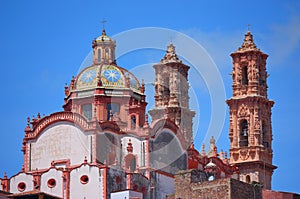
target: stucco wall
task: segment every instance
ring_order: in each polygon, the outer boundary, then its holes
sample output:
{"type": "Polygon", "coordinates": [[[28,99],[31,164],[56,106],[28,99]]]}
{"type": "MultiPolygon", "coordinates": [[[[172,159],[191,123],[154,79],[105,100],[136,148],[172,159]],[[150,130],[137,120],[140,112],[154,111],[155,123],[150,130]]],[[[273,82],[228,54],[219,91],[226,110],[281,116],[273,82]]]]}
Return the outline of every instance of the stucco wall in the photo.
{"type": "Polygon", "coordinates": [[[83,165],[79,168],[75,169],[71,171],[70,176],[70,198],[103,198],[103,170],[99,169],[98,167],[86,165],[83,165]],[[89,178],[87,183],[82,183],[80,178],[85,175],[89,178]]]}
{"type": "Polygon", "coordinates": [[[52,195],[60,197],[62,197],[63,191],[63,180],[62,175],[63,177],[63,172],[54,168],[52,169],[51,169],[47,172],[41,175],[41,184],[40,191],[52,195]],[[47,184],[49,184],[49,180],[50,180],[53,179],[55,180],[55,186],[51,187],[47,184]]]}
{"type": "Polygon", "coordinates": [[[57,160],[70,159],[71,165],[78,164],[82,163],[85,157],[87,157],[89,162],[90,154],[90,146],[88,136],[83,133],[80,129],[70,123],[57,123],[45,129],[36,141],[31,143],[31,151],[30,156],[31,160],[30,162],[31,170],[37,169],[50,168],[51,162],[57,160]]]}
{"type": "Polygon", "coordinates": [[[9,192],[14,193],[20,193],[23,191],[19,191],[18,188],[19,183],[25,183],[26,187],[23,192],[32,191],[33,189],[33,176],[28,174],[22,173],[20,173],[15,176],[13,176],[10,180],[10,188],[9,192]]]}

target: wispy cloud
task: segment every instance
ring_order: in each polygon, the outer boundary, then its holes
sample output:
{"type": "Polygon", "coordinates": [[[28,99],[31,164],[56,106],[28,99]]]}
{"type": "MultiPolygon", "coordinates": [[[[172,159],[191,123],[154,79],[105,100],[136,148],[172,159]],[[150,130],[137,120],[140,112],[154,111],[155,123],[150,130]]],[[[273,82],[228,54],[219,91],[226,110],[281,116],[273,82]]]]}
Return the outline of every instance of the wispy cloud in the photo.
{"type": "Polygon", "coordinates": [[[299,48],[300,40],[300,16],[298,15],[294,15],[288,19],[287,23],[283,24],[272,24],[270,27],[270,31],[268,34],[262,35],[263,39],[267,41],[265,46],[266,46],[268,52],[272,57],[272,64],[277,65],[284,63],[287,58],[294,53],[298,46],[299,48]]]}

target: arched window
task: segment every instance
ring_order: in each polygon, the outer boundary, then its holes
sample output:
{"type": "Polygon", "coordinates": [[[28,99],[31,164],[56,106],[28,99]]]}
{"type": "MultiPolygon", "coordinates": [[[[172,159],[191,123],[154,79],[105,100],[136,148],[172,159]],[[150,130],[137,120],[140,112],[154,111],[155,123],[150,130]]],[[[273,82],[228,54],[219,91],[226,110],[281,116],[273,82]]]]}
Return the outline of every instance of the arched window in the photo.
{"type": "Polygon", "coordinates": [[[245,119],[241,121],[240,124],[240,147],[248,146],[248,124],[247,119],[246,121],[245,119]]]}
{"type": "Polygon", "coordinates": [[[98,49],[98,62],[101,62],[101,49],[98,49]]]}
{"type": "Polygon", "coordinates": [[[263,121],[262,126],[262,135],[263,145],[265,148],[269,148],[269,143],[267,137],[267,130],[266,126],[265,121],[263,121]]]}
{"type": "Polygon", "coordinates": [[[109,103],[111,104],[107,104],[107,120],[111,119],[110,118],[110,110],[112,110],[112,114],[115,115],[113,114],[119,113],[120,105],[116,103],[109,103]]]}
{"type": "Polygon", "coordinates": [[[105,59],[108,60],[109,60],[109,49],[107,47],[105,50],[105,59]]]}
{"type": "Polygon", "coordinates": [[[93,119],[92,118],[92,104],[86,104],[82,106],[82,112],[83,116],[87,118],[89,120],[93,119]]]}
{"type": "Polygon", "coordinates": [[[251,179],[249,175],[247,175],[246,178],[246,183],[250,183],[251,181],[251,179]]]}
{"type": "Polygon", "coordinates": [[[137,116],[133,115],[131,117],[131,129],[135,129],[136,127],[136,117],[137,116]]]}
{"type": "Polygon", "coordinates": [[[248,67],[246,66],[245,65],[242,69],[242,84],[244,85],[248,85],[248,67]]]}
{"type": "Polygon", "coordinates": [[[169,81],[170,81],[168,76],[166,77],[165,78],[163,84],[164,89],[163,92],[163,96],[169,96],[170,94],[170,88],[169,81]]]}

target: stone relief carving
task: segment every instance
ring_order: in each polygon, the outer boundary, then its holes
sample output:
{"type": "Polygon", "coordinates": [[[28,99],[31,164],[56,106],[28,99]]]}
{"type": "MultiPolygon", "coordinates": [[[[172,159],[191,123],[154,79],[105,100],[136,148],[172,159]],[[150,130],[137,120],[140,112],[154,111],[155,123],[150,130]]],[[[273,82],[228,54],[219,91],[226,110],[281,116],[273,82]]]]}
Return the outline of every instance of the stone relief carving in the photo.
{"type": "Polygon", "coordinates": [[[240,117],[244,117],[248,115],[249,115],[249,111],[248,107],[243,104],[242,104],[239,110],[238,115],[240,117]]]}
{"type": "Polygon", "coordinates": [[[245,160],[247,160],[249,157],[249,153],[248,149],[244,149],[240,150],[240,159],[245,160]]]}

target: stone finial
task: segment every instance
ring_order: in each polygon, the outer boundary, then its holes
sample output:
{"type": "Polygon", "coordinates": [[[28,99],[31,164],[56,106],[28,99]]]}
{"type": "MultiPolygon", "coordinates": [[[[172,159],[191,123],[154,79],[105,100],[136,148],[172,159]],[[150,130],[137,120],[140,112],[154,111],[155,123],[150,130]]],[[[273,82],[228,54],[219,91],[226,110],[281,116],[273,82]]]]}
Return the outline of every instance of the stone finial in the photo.
{"type": "Polygon", "coordinates": [[[69,94],[69,87],[67,83],[66,83],[64,87],[65,96],[68,96],[69,94]]]}
{"type": "Polygon", "coordinates": [[[25,129],[26,134],[27,133],[31,131],[30,122],[30,117],[28,117],[27,120],[27,125],[25,129]]]}
{"type": "Polygon", "coordinates": [[[213,135],[210,140],[210,150],[214,150],[215,144],[215,139],[213,135]]]}
{"type": "Polygon", "coordinates": [[[97,86],[100,86],[98,87],[102,86],[101,76],[100,71],[97,73],[97,86]]]}
{"type": "Polygon", "coordinates": [[[41,119],[40,111],[39,113],[38,111],[37,118],[37,119],[41,119]]]}
{"type": "Polygon", "coordinates": [[[140,89],[140,90],[143,94],[145,91],[145,86],[144,79],[142,79],[142,83],[140,89]]]}
{"type": "Polygon", "coordinates": [[[238,51],[250,50],[257,49],[253,39],[253,36],[250,31],[247,31],[246,35],[245,33],[244,41],[241,48],[238,49],[238,51]]]}
{"type": "Polygon", "coordinates": [[[213,151],[213,156],[216,157],[218,156],[217,148],[218,147],[214,146],[213,151]]]}
{"type": "Polygon", "coordinates": [[[71,85],[70,84],[70,89],[74,89],[75,83],[75,76],[72,76],[71,85]]]}
{"type": "Polygon", "coordinates": [[[130,77],[126,75],[125,78],[125,86],[126,88],[130,88],[130,77]]]}
{"type": "Polygon", "coordinates": [[[175,62],[176,63],[182,63],[181,59],[180,61],[175,51],[175,47],[172,42],[171,44],[170,42],[169,46],[167,46],[167,48],[166,53],[164,57],[160,62],[164,64],[169,63],[175,62]]]}
{"type": "Polygon", "coordinates": [[[87,164],[87,157],[85,155],[84,160],[84,164],[87,164]]]}
{"type": "Polygon", "coordinates": [[[224,160],[224,153],[222,149],[219,154],[220,155],[220,159],[223,160],[224,160]]]}
{"type": "Polygon", "coordinates": [[[6,172],[4,172],[4,179],[8,179],[6,172]]]}
{"type": "Polygon", "coordinates": [[[131,140],[130,138],[127,146],[127,149],[128,153],[132,153],[133,151],[133,147],[131,141],[131,140]]]}
{"type": "Polygon", "coordinates": [[[202,150],[201,154],[202,156],[206,156],[205,147],[204,143],[203,145],[202,143],[202,150]]]}

